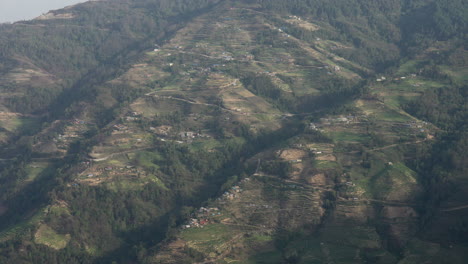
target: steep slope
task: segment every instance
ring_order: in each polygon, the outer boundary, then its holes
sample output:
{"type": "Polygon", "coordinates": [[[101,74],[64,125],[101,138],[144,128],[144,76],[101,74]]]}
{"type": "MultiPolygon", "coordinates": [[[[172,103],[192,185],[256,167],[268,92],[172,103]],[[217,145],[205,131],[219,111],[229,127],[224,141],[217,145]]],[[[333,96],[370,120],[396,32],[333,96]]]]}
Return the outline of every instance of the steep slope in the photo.
{"type": "MultiPolygon", "coordinates": [[[[39,48],[22,48],[35,42],[28,39],[1,40],[5,62],[2,71],[3,116],[1,134],[5,144],[19,138],[1,157],[0,239],[3,263],[107,263],[231,263],[410,263],[431,258],[450,263],[464,263],[464,238],[445,237],[446,230],[431,233],[426,222],[432,212],[443,214],[463,207],[466,200],[462,190],[455,196],[453,206],[428,203],[432,181],[425,178],[427,168],[418,163],[427,157],[420,155],[448,128],[419,112],[427,107],[407,103],[434,89],[454,86],[464,81],[467,54],[463,46],[464,35],[429,36],[424,29],[402,25],[408,15],[436,5],[431,0],[412,6],[404,1],[378,2],[356,1],[356,5],[324,1],[119,1],[91,2],[65,10],[58,10],[39,20],[6,26],[0,30],[29,38],[47,32],[55,37],[39,40],[39,48]],[[74,58],[76,62],[58,61],[51,55],[55,46],[65,45],[77,27],[83,35],[73,49],[61,49],[56,58],[74,58]],[[411,57],[404,55],[415,47],[409,32],[420,32],[428,46],[411,57]],[[27,100],[46,98],[35,106],[27,100]],[[25,30],[30,27],[40,28],[38,33],[25,30]],[[45,55],[41,55],[41,47],[47,47],[45,55]],[[23,102],[27,109],[14,102],[23,102]]],[[[462,182],[465,176],[461,167],[453,182],[462,182]]],[[[461,29],[465,26],[456,15],[452,24],[461,29]]],[[[457,218],[434,218],[436,223],[447,223],[457,218]]],[[[462,100],[453,108],[463,114],[462,100]]]]}

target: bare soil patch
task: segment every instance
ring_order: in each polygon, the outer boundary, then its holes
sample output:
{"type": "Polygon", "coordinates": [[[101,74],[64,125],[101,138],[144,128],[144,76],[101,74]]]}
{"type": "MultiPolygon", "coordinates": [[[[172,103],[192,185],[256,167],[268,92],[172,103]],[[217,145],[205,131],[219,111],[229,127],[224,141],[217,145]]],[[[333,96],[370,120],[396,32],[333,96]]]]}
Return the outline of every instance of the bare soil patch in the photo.
{"type": "Polygon", "coordinates": [[[325,161],[335,161],[337,160],[335,156],[331,154],[327,154],[327,155],[320,156],[316,158],[316,160],[325,161]]]}
{"type": "Polygon", "coordinates": [[[327,179],[325,174],[324,173],[321,173],[317,174],[307,177],[307,179],[306,179],[309,184],[318,185],[326,185],[327,183],[327,179]]]}
{"type": "Polygon", "coordinates": [[[284,149],[286,150],[282,150],[279,155],[279,158],[286,160],[296,160],[301,159],[307,155],[308,154],[304,151],[299,149],[284,149]]]}

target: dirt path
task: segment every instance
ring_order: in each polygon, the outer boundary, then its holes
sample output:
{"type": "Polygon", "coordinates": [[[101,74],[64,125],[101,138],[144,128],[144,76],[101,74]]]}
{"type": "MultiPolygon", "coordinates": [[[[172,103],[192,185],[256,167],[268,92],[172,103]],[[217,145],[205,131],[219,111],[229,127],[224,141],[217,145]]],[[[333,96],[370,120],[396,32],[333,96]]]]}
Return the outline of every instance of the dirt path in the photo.
{"type": "Polygon", "coordinates": [[[459,211],[458,210],[468,209],[468,205],[462,205],[464,206],[460,206],[449,208],[443,209],[440,211],[445,212],[459,211]]]}
{"type": "MultiPolygon", "coordinates": [[[[424,142],[428,140],[427,137],[426,139],[414,141],[402,143],[398,143],[385,146],[371,149],[365,150],[370,152],[377,151],[392,148],[398,146],[415,144],[419,144],[424,142]]],[[[352,151],[348,152],[336,152],[336,154],[356,154],[362,152],[360,151],[352,151]]]]}
{"type": "Polygon", "coordinates": [[[212,107],[218,107],[225,111],[226,111],[232,114],[239,115],[244,115],[248,114],[251,115],[258,114],[274,116],[279,116],[277,117],[286,116],[294,116],[294,114],[276,114],[266,113],[248,112],[244,112],[246,113],[236,111],[225,107],[224,106],[207,103],[204,103],[176,97],[170,96],[165,96],[155,95],[158,91],[148,93],[144,95],[148,96],[152,96],[157,98],[174,100],[183,102],[195,105],[200,105],[212,107]]]}

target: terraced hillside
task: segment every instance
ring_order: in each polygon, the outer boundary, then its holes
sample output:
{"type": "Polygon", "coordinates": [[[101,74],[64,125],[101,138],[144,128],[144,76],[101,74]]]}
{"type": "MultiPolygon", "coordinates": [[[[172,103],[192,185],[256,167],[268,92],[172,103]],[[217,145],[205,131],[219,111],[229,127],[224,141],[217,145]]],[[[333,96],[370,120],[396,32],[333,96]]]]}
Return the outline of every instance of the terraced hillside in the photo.
{"type": "MultiPolygon", "coordinates": [[[[357,0],[355,5],[322,1],[130,1],[90,2],[54,12],[37,20],[0,26],[1,32],[26,34],[17,47],[0,40],[2,64],[0,68],[0,139],[2,143],[0,161],[0,263],[426,263],[466,263],[466,154],[463,150],[466,143],[466,53],[464,33],[435,36],[425,31],[431,26],[402,23],[417,13],[424,19],[440,4],[433,1],[388,1],[384,4],[357,0]],[[40,53],[48,43],[62,46],[57,58],[68,58],[63,63],[40,53]],[[55,37],[30,41],[30,27],[55,37]],[[64,48],[71,34],[77,42],[75,49],[64,48]]],[[[453,16],[450,24],[464,32],[463,15],[454,14],[455,1],[442,11],[453,16]]]]}

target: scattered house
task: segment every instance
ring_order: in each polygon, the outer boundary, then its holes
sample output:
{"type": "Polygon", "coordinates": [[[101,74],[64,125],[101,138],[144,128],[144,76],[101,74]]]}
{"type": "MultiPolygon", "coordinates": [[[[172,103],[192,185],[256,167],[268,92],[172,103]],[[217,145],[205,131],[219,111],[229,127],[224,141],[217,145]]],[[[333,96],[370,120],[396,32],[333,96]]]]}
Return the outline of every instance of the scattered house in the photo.
{"type": "Polygon", "coordinates": [[[76,119],[72,122],[75,124],[80,125],[86,124],[86,122],[82,120],[76,119]]]}
{"type": "Polygon", "coordinates": [[[113,126],[114,128],[114,130],[120,131],[128,129],[128,127],[121,124],[117,124],[113,126]]]}
{"type": "Polygon", "coordinates": [[[239,193],[243,190],[238,186],[235,186],[231,188],[231,190],[237,193],[239,193]]]}
{"type": "Polygon", "coordinates": [[[296,160],[291,160],[288,162],[293,163],[301,163],[302,161],[302,159],[294,159],[296,160]]]}
{"type": "Polygon", "coordinates": [[[197,135],[198,137],[198,134],[193,132],[187,131],[188,132],[183,132],[179,133],[179,137],[183,139],[192,139],[196,137],[197,135]]]}
{"type": "Polygon", "coordinates": [[[334,67],[334,71],[339,72],[337,71],[341,71],[341,68],[339,66],[335,65],[334,67]]]}

